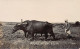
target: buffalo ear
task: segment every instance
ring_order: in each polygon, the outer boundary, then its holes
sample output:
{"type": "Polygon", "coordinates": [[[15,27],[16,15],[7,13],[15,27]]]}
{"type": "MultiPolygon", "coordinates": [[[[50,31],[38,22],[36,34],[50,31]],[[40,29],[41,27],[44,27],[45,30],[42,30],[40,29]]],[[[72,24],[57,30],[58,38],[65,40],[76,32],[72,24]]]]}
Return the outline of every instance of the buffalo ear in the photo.
{"type": "Polygon", "coordinates": [[[19,22],[17,25],[21,25],[19,22]]]}
{"type": "Polygon", "coordinates": [[[18,26],[22,24],[18,23],[14,26],[18,26]]]}

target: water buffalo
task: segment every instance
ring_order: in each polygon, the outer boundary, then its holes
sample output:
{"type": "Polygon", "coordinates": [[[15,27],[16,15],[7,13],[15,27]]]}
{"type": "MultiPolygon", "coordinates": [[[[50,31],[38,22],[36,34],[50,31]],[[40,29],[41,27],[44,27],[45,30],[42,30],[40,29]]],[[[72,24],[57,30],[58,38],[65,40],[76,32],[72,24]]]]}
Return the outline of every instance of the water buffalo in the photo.
{"type": "Polygon", "coordinates": [[[23,24],[17,25],[13,27],[18,29],[13,29],[13,31],[15,31],[19,29],[23,30],[25,32],[25,36],[26,38],[26,33],[27,31],[29,36],[30,34],[33,40],[34,38],[34,34],[37,33],[45,34],[45,39],[47,39],[48,35],[49,32],[54,39],[55,39],[55,35],[54,35],[53,31],[52,27],[53,28],[51,23],[47,22],[38,21],[34,20],[30,21],[25,21],[23,23],[25,22],[27,24],[25,25],[24,26],[23,24]]]}

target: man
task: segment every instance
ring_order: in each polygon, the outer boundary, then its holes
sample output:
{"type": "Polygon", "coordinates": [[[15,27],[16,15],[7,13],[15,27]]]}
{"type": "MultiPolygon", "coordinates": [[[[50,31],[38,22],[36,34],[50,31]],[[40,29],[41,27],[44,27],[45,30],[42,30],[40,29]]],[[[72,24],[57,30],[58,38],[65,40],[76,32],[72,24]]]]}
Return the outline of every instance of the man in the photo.
{"type": "Polygon", "coordinates": [[[65,33],[67,33],[67,37],[70,38],[71,38],[70,33],[71,35],[70,28],[70,23],[69,25],[68,20],[66,20],[65,23],[65,33]]]}

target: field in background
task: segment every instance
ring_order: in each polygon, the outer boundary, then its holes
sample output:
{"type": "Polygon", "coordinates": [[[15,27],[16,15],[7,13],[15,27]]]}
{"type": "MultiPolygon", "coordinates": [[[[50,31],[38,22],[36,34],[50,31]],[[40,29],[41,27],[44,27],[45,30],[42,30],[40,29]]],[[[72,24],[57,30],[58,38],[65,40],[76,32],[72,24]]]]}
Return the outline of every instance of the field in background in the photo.
{"type": "MultiPolygon", "coordinates": [[[[16,33],[12,34],[12,30],[14,26],[16,23],[16,22],[11,23],[13,22],[4,22],[2,27],[0,28],[2,28],[3,36],[4,37],[0,38],[0,49],[54,49],[52,48],[57,49],[55,48],[60,49],[60,48],[63,49],[61,48],[65,49],[63,48],[74,49],[79,49],[80,47],[80,41],[79,43],[80,39],[80,27],[71,27],[71,29],[70,29],[72,33],[71,32],[71,36],[75,37],[76,38],[69,39],[66,37],[66,33],[64,31],[63,24],[60,23],[60,24],[55,23],[57,24],[53,24],[53,30],[55,34],[55,35],[58,40],[52,40],[54,41],[50,40],[46,41],[44,39],[44,35],[41,37],[40,36],[40,34],[38,34],[36,38],[38,40],[30,41],[26,38],[24,36],[24,32],[21,30],[17,31],[16,33]],[[43,39],[41,40],[40,38],[41,38],[43,39]]],[[[49,39],[52,37],[48,37],[49,39]]]]}

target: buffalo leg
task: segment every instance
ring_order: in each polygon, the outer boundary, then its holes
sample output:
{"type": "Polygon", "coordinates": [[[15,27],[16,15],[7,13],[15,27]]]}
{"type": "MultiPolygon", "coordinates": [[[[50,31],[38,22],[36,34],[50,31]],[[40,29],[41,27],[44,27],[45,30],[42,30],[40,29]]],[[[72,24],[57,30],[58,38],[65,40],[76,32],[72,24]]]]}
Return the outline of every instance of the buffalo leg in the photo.
{"type": "Polygon", "coordinates": [[[34,40],[34,33],[31,33],[32,39],[30,40],[34,40]]]}
{"type": "Polygon", "coordinates": [[[27,37],[26,34],[26,32],[24,33],[25,37],[27,37]]]}
{"type": "Polygon", "coordinates": [[[49,34],[45,33],[45,40],[47,40],[48,35],[49,34]]]}
{"type": "Polygon", "coordinates": [[[42,32],[41,35],[42,37],[42,32]]]}
{"type": "Polygon", "coordinates": [[[36,38],[37,34],[36,32],[35,36],[36,38]]]}
{"type": "Polygon", "coordinates": [[[29,33],[27,31],[27,39],[29,37],[29,33]]]}
{"type": "Polygon", "coordinates": [[[50,32],[51,36],[55,39],[55,36],[52,30],[50,32]]]}

